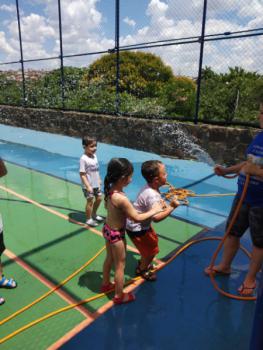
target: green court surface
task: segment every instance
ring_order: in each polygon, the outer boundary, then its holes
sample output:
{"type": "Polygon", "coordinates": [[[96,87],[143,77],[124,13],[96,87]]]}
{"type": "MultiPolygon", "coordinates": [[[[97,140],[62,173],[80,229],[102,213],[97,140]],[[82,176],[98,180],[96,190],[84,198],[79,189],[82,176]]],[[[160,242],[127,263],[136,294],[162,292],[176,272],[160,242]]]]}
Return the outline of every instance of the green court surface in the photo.
{"type": "MultiPolygon", "coordinates": [[[[0,209],[3,217],[5,241],[8,250],[17,256],[30,267],[32,271],[36,271],[46,279],[56,285],[93,257],[104,244],[103,238],[90,230],[64,219],[1,189],[0,193],[1,205],[0,209]]],[[[0,184],[49,208],[78,221],[85,222],[84,211],[85,201],[80,186],[42,173],[8,163],[8,175],[0,181],[0,184]]],[[[73,328],[84,320],[85,316],[80,311],[73,309],[45,321],[27,330],[1,345],[1,349],[46,349],[62,337],[73,328]]],[[[37,298],[48,291],[48,287],[38,278],[34,276],[12,260],[4,256],[3,259],[5,275],[14,277],[18,283],[18,287],[14,290],[1,289],[0,294],[7,300],[0,310],[1,320],[37,298]]],[[[160,252],[157,258],[162,259],[203,229],[199,227],[170,217],[154,226],[159,235],[160,252]]],[[[61,289],[76,302],[94,296],[99,292],[102,276],[102,265],[105,256],[104,252],[61,289]]],[[[57,294],[53,294],[20,315],[0,327],[1,338],[13,332],[17,329],[46,314],[70,304],[57,294]]],[[[138,255],[128,250],[127,257],[126,276],[127,280],[133,277],[138,255]]],[[[85,305],[86,309],[92,313],[108,302],[110,297],[106,296],[85,305]]],[[[100,214],[105,216],[105,211],[101,205],[100,214]]],[[[132,245],[129,239],[127,245],[132,245]]]]}

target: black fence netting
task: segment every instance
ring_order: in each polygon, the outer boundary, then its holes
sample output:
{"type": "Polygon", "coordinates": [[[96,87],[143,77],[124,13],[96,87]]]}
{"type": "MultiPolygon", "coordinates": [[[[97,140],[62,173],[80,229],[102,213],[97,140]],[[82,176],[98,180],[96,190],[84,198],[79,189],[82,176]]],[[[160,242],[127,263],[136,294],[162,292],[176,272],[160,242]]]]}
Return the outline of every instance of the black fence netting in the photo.
{"type": "Polygon", "coordinates": [[[85,111],[150,118],[161,118],[192,121],[196,123],[200,121],[218,124],[254,125],[259,101],[263,94],[263,24],[262,19],[263,3],[240,0],[225,1],[217,0],[189,1],[175,0],[52,0],[0,0],[0,40],[1,44],[0,61],[0,103],[28,107],[38,107],[85,111]]]}

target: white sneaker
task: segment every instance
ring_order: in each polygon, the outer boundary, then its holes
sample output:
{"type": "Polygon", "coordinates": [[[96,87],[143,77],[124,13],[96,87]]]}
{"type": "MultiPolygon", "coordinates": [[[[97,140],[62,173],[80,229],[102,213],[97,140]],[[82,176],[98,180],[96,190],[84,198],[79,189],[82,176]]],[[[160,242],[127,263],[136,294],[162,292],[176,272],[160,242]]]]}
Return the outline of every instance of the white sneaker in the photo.
{"type": "Polygon", "coordinates": [[[94,218],[93,216],[93,220],[97,221],[98,222],[103,222],[104,220],[104,218],[98,215],[97,214],[94,218]]]}
{"type": "Polygon", "coordinates": [[[98,222],[95,220],[91,218],[87,220],[86,223],[87,225],[91,227],[95,227],[98,226],[98,222]]]}

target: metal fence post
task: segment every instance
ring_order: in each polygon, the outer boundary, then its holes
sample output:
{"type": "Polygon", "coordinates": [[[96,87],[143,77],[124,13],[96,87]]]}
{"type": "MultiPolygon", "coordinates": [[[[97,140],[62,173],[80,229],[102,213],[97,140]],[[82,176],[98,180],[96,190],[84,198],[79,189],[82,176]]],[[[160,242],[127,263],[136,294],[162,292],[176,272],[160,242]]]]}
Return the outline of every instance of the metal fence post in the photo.
{"type": "Polygon", "coordinates": [[[62,34],[62,30],[61,11],[61,4],[60,0],[58,0],[58,6],[59,24],[59,31],[60,49],[60,70],[61,74],[60,77],[61,91],[62,107],[64,110],[65,106],[65,99],[64,92],[65,88],[64,84],[65,82],[64,77],[64,73],[63,54],[63,49],[62,34]]]}
{"type": "Polygon", "coordinates": [[[195,112],[194,123],[197,124],[198,122],[199,111],[200,103],[201,79],[202,81],[202,70],[203,58],[204,44],[205,30],[206,20],[207,4],[207,0],[204,0],[203,12],[202,25],[200,41],[200,47],[199,66],[197,82],[196,102],[195,107],[195,112]]]}
{"type": "Polygon", "coordinates": [[[120,70],[120,64],[119,45],[119,30],[120,24],[119,20],[120,14],[120,2],[119,0],[115,0],[115,42],[116,62],[116,89],[115,108],[115,113],[118,114],[119,114],[120,101],[119,96],[119,88],[120,70]]]}
{"type": "Polygon", "coordinates": [[[18,0],[16,0],[16,9],[17,13],[18,31],[19,36],[20,54],[20,59],[22,75],[22,84],[23,102],[23,106],[27,105],[26,104],[26,94],[25,79],[24,68],[23,51],[22,41],[21,28],[20,20],[19,5],[18,0]]]}

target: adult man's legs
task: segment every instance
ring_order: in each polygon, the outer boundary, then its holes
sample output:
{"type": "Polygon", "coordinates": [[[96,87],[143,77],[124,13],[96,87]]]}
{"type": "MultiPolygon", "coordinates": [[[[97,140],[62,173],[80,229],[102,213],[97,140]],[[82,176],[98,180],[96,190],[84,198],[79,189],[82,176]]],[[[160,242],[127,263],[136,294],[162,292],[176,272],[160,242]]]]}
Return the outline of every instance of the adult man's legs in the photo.
{"type": "Polygon", "coordinates": [[[240,294],[245,296],[248,295],[252,294],[253,290],[256,286],[256,276],[257,274],[260,270],[262,266],[263,260],[263,248],[259,248],[255,246],[253,246],[251,257],[251,259],[248,272],[242,284],[239,288],[238,290],[240,294]]]}
{"type": "MultiPolygon", "coordinates": [[[[229,235],[226,239],[224,243],[223,254],[221,261],[218,265],[213,266],[212,271],[214,273],[230,274],[231,272],[231,264],[239,248],[240,244],[240,238],[235,236],[229,235]]],[[[209,275],[211,271],[211,269],[209,265],[205,270],[204,269],[205,274],[209,275]]]]}

